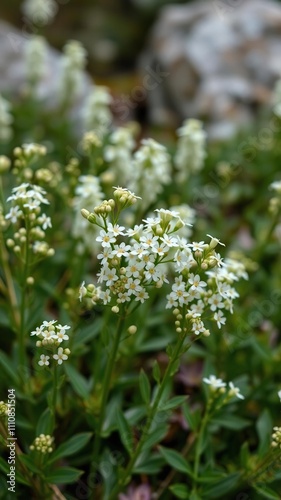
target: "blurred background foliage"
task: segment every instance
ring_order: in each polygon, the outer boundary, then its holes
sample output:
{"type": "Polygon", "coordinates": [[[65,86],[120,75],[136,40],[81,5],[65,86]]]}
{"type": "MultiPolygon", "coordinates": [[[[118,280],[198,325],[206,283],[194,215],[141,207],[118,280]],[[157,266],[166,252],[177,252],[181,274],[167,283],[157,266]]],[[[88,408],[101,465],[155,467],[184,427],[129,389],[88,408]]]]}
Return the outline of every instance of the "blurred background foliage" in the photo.
{"type": "MultiPolygon", "coordinates": [[[[102,78],[133,70],[136,63],[137,57],[145,45],[150,29],[157,17],[160,8],[168,4],[185,4],[190,2],[186,0],[58,0],[58,13],[53,22],[48,26],[44,27],[44,35],[53,46],[60,50],[67,39],[76,39],[81,41],[89,53],[89,71],[95,77],[102,78]]],[[[27,33],[37,33],[37,28],[31,26],[21,13],[21,0],[15,0],[11,3],[7,0],[1,0],[1,17],[27,33]]]]}

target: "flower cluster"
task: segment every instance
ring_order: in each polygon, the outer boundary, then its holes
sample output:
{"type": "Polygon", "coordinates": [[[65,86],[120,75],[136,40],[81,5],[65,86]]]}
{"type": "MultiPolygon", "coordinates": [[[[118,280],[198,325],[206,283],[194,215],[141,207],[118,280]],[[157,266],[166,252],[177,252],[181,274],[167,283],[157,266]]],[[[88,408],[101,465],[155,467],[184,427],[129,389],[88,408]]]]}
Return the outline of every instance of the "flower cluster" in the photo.
{"type": "Polygon", "coordinates": [[[227,389],[227,384],[220,379],[213,375],[210,375],[209,378],[203,378],[204,382],[209,385],[211,391],[213,396],[216,395],[224,394],[225,396],[223,402],[226,403],[232,399],[234,397],[236,397],[242,400],[244,399],[244,396],[240,393],[240,389],[239,388],[234,386],[233,382],[229,382],[228,386],[230,387],[228,388],[227,389]]]}
{"type": "Polygon", "coordinates": [[[0,95],[0,142],[5,142],[9,140],[12,136],[12,130],[11,125],[13,121],[13,118],[10,112],[11,108],[10,103],[0,95]]]}
{"type": "Polygon", "coordinates": [[[279,427],[275,426],[273,429],[274,432],[272,434],[272,444],[271,442],[272,447],[276,448],[277,447],[281,448],[281,427],[279,427]]]}
{"type": "Polygon", "coordinates": [[[184,122],[182,127],[177,131],[179,139],[175,156],[175,164],[178,170],[177,177],[178,182],[182,182],[186,180],[190,174],[196,173],[202,169],[205,156],[206,156],[205,148],[206,138],[206,134],[202,127],[202,122],[195,119],[189,119],[184,122]]]}
{"type": "Polygon", "coordinates": [[[31,22],[31,23],[41,25],[45,25],[50,23],[56,15],[58,7],[55,0],[25,0],[22,7],[23,12],[31,22]]]}
{"type": "Polygon", "coordinates": [[[35,143],[28,143],[23,145],[20,147],[15,147],[14,152],[15,158],[13,172],[17,177],[18,181],[31,181],[34,175],[33,165],[42,157],[44,157],[47,153],[47,149],[44,145],[35,143]]]}
{"type": "Polygon", "coordinates": [[[130,170],[130,175],[129,188],[134,191],[138,192],[142,199],[143,210],[151,205],[157,198],[158,194],[163,190],[163,185],[168,184],[171,180],[171,160],[165,146],[162,145],[152,139],[142,139],[140,148],[135,152],[130,170]]]}
{"type": "Polygon", "coordinates": [[[51,453],[53,450],[53,444],[54,438],[49,435],[41,434],[37,437],[36,437],[32,445],[30,445],[30,450],[33,451],[37,451],[43,454],[51,453]]]}
{"type": "Polygon", "coordinates": [[[120,203],[125,207],[129,198],[135,201],[135,195],[126,189],[118,188],[114,193],[115,200],[110,200],[95,208],[93,214],[83,209],[82,214],[88,221],[101,227],[97,241],[101,244],[102,250],[97,257],[101,264],[101,268],[98,274],[98,287],[92,284],[87,287],[83,284],[80,290],[80,299],[84,296],[91,297],[94,303],[100,302],[114,306],[134,301],[142,303],[148,299],[150,290],[154,287],[159,288],[169,282],[168,275],[170,271],[175,277],[172,282],[171,290],[167,297],[167,308],[173,308],[176,319],[175,323],[177,332],[191,332],[195,335],[210,335],[203,321],[203,313],[207,310],[207,318],[213,319],[219,328],[227,321],[222,312],[223,309],[232,312],[232,301],[238,294],[232,284],[241,277],[247,278],[243,265],[229,259],[224,263],[219,253],[214,250],[220,241],[210,236],[211,240],[208,244],[202,241],[189,243],[175,233],[186,225],[177,212],[161,209],[156,209],[156,215],[143,221],[143,224],[128,229],[117,224],[113,214],[120,211],[120,203]]]}
{"type": "Polygon", "coordinates": [[[113,118],[110,109],[110,105],[112,102],[112,98],[107,87],[103,86],[94,86],[89,94],[86,99],[83,114],[84,127],[86,131],[92,130],[101,138],[107,133],[113,118]]]}
{"type": "Polygon", "coordinates": [[[42,79],[45,73],[46,69],[47,50],[47,46],[45,38],[40,36],[32,36],[26,41],[25,48],[25,66],[26,76],[29,83],[34,93],[34,88],[42,79]]]}
{"type": "Polygon", "coordinates": [[[275,196],[270,199],[270,202],[269,209],[272,214],[275,215],[280,211],[281,207],[281,181],[276,181],[272,183],[269,186],[271,190],[273,190],[275,192],[275,196]]]}
{"type": "Polygon", "coordinates": [[[273,97],[273,110],[275,114],[279,117],[281,117],[281,79],[280,79],[276,81],[273,97]]]}
{"type": "MultiPolygon", "coordinates": [[[[45,321],[41,325],[31,332],[31,336],[36,336],[39,340],[36,341],[36,346],[46,348],[51,354],[53,359],[60,365],[67,360],[70,353],[70,350],[61,346],[62,342],[69,340],[67,332],[71,327],[67,325],[56,324],[57,320],[45,321]]],[[[50,362],[50,355],[41,354],[40,359],[38,363],[41,366],[49,366],[50,362]]]]}
{"type": "Polygon", "coordinates": [[[8,415],[9,405],[2,401],[0,401],[0,417],[2,417],[8,415]]]}
{"type": "Polygon", "coordinates": [[[12,206],[4,218],[14,224],[22,225],[14,234],[14,238],[7,240],[8,247],[13,248],[15,253],[22,254],[23,261],[25,258],[25,249],[26,243],[33,253],[39,256],[53,256],[54,250],[44,241],[45,235],[45,230],[52,227],[50,217],[41,211],[41,204],[50,204],[45,196],[46,192],[40,186],[24,183],[19,186],[12,189],[12,194],[6,201],[11,202],[12,206]]]}
{"type": "Polygon", "coordinates": [[[133,131],[128,127],[119,127],[110,134],[109,139],[109,145],[106,146],[104,152],[104,159],[109,163],[110,167],[109,171],[113,172],[113,180],[117,180],[122,184],[127,184],[130,179],[132,157],[132,153],[135,147],[135,141],[133,135],[133,131]]]}
{"type": "Polygon", "coordinates": [[[74,222],[72,228],[72,233],[74,237],[80,240],[81,244],[79,248],[82,252],[86,248],[89,250],[94,250],[98,246],[95,242],[95,236],[97,236],[97,230],[96,226],[91,225],[83,218],[81,222],[81,211],[85,205],[91,210],[93,211],[95,207],[100,204],[103,198],[103,194],[100,187],[99,178],[91,175],[84,175],[79,177],[78,181],[79,181],[75,191],[74,208],[75,213],[74,222]]]}
{"type": "Polygon", "coordinates": [[[81,43],[75,40],[70,40],[64,47],[64,54],[62,62],[62,69],[60,77],[60,87],[59,91],[60,95],[62,101],[66,103],[72,102],[72,99],[75,99],[79,93],[81,89],[82,83],[82,72],[86,65],[87,53],[81,43]]]}

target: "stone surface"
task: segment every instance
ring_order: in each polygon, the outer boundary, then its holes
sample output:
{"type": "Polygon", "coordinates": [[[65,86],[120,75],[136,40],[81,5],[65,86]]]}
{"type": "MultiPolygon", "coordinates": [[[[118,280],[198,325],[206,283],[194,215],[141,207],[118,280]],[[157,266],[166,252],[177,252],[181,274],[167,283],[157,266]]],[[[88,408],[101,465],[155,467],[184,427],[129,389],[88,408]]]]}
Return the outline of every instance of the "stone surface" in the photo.
{"type": "Polygon", "coordinates": [[[281,5],[273,0],[245,0],[231,3],[225,0],[209,0],[184,5],[168,6],[162,9],[158,20],[152,30],[146,51],[142,54],[139,64],[141,75],[145,74],[148,68],[160,68],[169,75],[147,93],[148,108],[151,121],[177,125],[184,119],[192,117],[207,120],[209,136],[215,139],[229,137],[242,127],[247,127],[255,118],[255,114],[260,107],[270,103],[273,87],[281,72],[281,5]]]}

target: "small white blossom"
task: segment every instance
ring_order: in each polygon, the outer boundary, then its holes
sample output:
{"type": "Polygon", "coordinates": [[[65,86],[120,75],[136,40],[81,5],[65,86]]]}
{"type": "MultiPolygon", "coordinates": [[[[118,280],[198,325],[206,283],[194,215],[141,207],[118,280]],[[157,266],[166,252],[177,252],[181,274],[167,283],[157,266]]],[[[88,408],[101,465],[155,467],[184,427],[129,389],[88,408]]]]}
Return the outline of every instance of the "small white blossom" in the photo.
{"type": "Polygon", "coordinates": [[[217,376],[211,375],[210,374],[209,378],[203,378],[203,380],[204,382],[212,387],[212,389],[219,389],[225,387],[226,387],[226,383],[222,381],[222,379],[215,377],[217,376]]]}
{"type": "Polygon", "coordinates": [[[51,363],[49,363],[50,356],[47,356],[43,354],[40,356],[40,360],[38,362],[39,365],[42,366],[47,366],[51,363]]]}
{"type": "Polygon", "coordinates": [[[59,347],[57,352],[58,353],[53,355],[53,359],[55,359],[60,366],[63,362],[64,361],[68,359],[68,356],[64,353],[64,349],[61,347],[59,347]]]}
{"type": "Polygon", "coordinates": [[[240,399],[245,399],[243,395],[240,393],[240,389],[234,386],[233,382],[229,382],[229,388],[230,386],[229,395],[238,397],[240,399]]]}

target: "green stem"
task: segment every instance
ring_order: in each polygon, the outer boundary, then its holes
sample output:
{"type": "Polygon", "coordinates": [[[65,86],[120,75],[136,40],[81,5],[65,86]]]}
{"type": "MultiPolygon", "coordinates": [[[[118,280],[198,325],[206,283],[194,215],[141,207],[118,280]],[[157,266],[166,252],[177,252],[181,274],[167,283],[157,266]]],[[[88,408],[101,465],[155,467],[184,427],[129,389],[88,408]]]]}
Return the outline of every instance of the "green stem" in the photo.
{"type": "Polygon", "coordinates": [[[103,390],[101,402],[100,412],[95,433],[95,439],[93,453],[93,467],[95,467],[96,462],[99,453],[101,440],[101,434],[108,397],[110,389],[110,385],[112,374],[114,367],[122,332],[124,324],[124,317],[120,315],[118,321],[117,328],[110,354],[109,358],[107,362],[106,367],[104,378],[102,386],[103,390]]]}
{"type": "Polygon", "coordinates": [[[200,460],[202,449],[202,443],[205,430],[208,420],[209,415],[208,412],[208,408],[203,418],[199,433],[198,438],[196,445],[195,455],[194,470],[194,481],[197,482],[200,460]]]}
{"type": "Polygon", "coordinates": [[[14,285],[10,268],[9,264],[9,260],[8,253],[4,241],[2,232],[0,230],[0,254],[8,293],[10,310],[13,321],[13,325],[16,332],[18,332],[20,327],[20,320],[19,309],[16,295],[14,285]]]}
{"type": "Polygon", "coordinates": [[[271,223],[262,242],[259,244],[255,252],[254,256],[256,260],[260,259],[264,253],[264,251],[269,242],[272,235],[276,226],[279,221],[280,216],[281,212],[281,209],[278,209],[277,213],[275,214],[274,215],[271,223]]]}
{"type": "Polygon", "coordinates": [[[55,427],[55,423],[56,407],[57,402],[58,382],[58,367],[56,363],[54,364],[53,375],[53,390],[51,403],[52,423],[52,431],[53,431],[55,427]]]}
{"type": "Polygon", "coordinates": [[[179,336],[172,355],[171,356],[163,378],[159,387],[157,394],[153,403],[150,407],[148,413],[147,420],[140,439],[136,448],[127,466],[123,472],[118,482],[115,487],[112,491],[108,499],[109,500],[115,500],[118,498],[118,494],[123,490],[123,488],[127,483],[132,473],[134,466],[142,451],[144,445],[147,439],[151,426],[156,415],[157,414],[159,405],[164,391],[171,376],[173,375],[175,362],[180,356],[185,338],[185,336],[179,336]]]}
{"type": "Polygon", "coordinates": [[[26,296],[27,280],[29,269],[29,225],[29,221],[27,221],[26,226],[26,240],[25,245],[24,266],[22,278],[21,300],[20,307],[20,319],[19,342],[19,354],[20,368],[20,372],[23,376],[25,382],[26,376],[27,363],[25,345],[25,329],[26,307],[26,296]]]}

